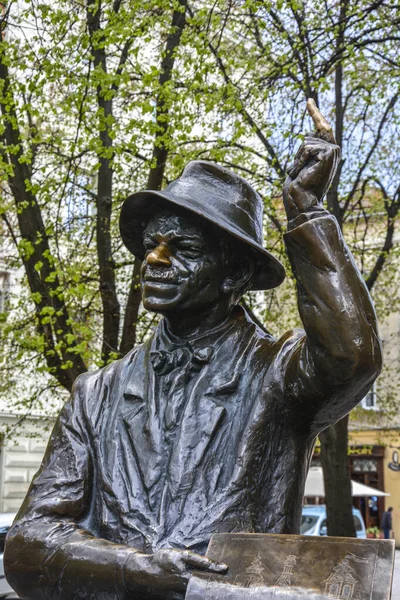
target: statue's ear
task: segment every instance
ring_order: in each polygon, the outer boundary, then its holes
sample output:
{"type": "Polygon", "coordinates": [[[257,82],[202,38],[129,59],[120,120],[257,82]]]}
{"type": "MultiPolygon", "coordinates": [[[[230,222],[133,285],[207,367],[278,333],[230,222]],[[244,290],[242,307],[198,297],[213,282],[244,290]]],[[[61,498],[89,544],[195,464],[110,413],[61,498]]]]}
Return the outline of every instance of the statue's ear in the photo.
{"type": "Polygon", "coordinates": [[[232,293],[240,289],[244,288],[253,275],[254,274],[255,266],[253,259],[248,255],[240,258],[235,264],[231,264],[230,272],[227,275],[223,281],[222,286],[222,291],[225,293],[232,293]]]}

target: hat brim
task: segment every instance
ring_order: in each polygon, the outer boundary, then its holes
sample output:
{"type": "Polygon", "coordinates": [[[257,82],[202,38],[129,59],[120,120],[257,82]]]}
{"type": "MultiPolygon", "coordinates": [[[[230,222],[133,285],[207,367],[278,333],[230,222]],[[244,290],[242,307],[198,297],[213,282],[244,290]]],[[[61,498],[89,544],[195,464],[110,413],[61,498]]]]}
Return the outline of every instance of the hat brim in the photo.
{"type": "Polygon", "coordinates": [[[120,212],[120,231],[123,242],[130,252],[141,260],[144,259],[145,250],[142,242],[143,232],[149,219],[158,209],[171,203],[196,215],[235,237],[239,241],[252,248],[257,261],[257,270],[251,287],[252,291],[271,289],[280,285],[285,280],[285,270],[281,262],[274,257],[271,253],[242,231],[231,224],[224,221],[211,204],[199,204],[192,196],[189,200],[183,196],[178,197],[165,191],[146,190],[132,194],[125,201],[120,212]]]}

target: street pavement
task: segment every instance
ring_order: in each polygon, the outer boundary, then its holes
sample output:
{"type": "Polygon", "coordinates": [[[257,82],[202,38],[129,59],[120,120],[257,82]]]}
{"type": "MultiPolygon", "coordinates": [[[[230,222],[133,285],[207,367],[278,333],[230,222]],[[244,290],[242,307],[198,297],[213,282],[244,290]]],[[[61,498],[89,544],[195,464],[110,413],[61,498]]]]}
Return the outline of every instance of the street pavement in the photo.
{"type": "Polygon", "coordinates": [[[395,563],[393,580],[392,593],[392,600],[400,600],[400,550],[396,550],[395,553],[395,563]]]}

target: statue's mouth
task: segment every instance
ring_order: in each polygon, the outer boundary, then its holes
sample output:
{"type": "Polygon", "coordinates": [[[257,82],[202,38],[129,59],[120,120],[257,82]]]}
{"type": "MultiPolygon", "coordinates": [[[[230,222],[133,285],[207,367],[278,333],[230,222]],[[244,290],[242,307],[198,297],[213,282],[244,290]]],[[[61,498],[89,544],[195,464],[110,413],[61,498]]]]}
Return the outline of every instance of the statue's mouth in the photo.
{"type": "Polygon", "coordinates": [[[168,268],[158,269],[148,266],[145,271],[143,277],[144,282],[148,283],[147,282],[175,284],[179,282],[179,279],[177,271],[175,268],[168,268]]]}

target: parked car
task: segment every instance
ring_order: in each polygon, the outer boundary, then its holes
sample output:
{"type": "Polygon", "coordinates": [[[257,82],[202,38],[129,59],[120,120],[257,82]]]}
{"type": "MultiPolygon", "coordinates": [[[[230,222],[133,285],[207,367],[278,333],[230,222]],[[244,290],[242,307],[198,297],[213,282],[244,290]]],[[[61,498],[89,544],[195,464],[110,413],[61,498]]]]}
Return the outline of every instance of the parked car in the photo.
{"type": "MultiPolygon", "coordinates": [[[[300,532],[302,535],[327,536],[327,530],[326,505],[304,505],[302,512],[302,518],[300,532]]],[[[366,538],[366,530],[362,515],[359,509],[353,508],[353,515],[357,538],[366,538]]]]}
{"type": "Polygon", "coordinates": [[[4,513],[0,515],[0,598],[6,598],[11,600],[11,598],[17,598],[16,594],[6,580],[4,572],[3,558],[5,538],[8,531],[15,517],[15,513],[4,513]]]}

